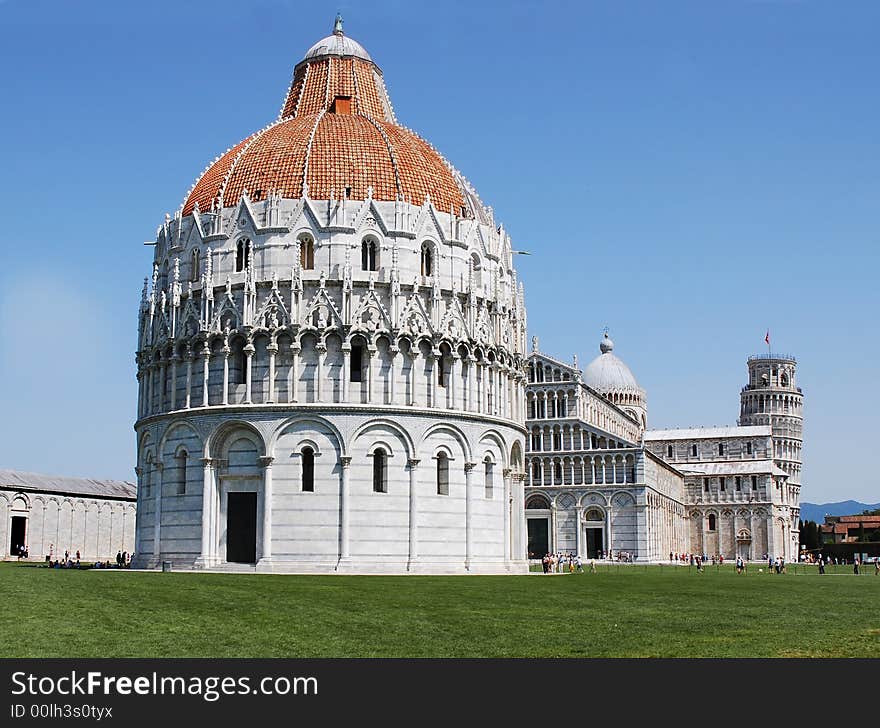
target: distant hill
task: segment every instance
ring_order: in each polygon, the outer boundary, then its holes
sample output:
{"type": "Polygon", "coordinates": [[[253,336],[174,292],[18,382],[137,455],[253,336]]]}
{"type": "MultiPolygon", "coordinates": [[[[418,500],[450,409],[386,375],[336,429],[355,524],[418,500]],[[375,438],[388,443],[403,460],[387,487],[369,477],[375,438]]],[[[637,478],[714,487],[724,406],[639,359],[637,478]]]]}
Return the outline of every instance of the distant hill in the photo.
{"type": "Polygon", "coordinates": [[[804,521],[813,521],[817,523],[823,523],[825,515],[853,515],[860,514],[865,510],[872,510],[880,508],[880,504],[868,504],[852,500],[847,501],[819,504],[804,502],[800,503],[800,519],[804,521]]]}

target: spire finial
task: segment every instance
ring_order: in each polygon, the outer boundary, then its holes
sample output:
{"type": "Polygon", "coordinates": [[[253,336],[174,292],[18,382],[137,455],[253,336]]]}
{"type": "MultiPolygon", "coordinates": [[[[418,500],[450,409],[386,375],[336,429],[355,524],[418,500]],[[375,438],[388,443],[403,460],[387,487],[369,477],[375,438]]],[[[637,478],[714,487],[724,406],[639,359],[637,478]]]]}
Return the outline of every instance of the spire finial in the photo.
{"type": "Polygon", "coordinates": [[[337,12],[334,23],[333,34],[336,35],[343,35],[343,18],[340,12],[337,12]]]}

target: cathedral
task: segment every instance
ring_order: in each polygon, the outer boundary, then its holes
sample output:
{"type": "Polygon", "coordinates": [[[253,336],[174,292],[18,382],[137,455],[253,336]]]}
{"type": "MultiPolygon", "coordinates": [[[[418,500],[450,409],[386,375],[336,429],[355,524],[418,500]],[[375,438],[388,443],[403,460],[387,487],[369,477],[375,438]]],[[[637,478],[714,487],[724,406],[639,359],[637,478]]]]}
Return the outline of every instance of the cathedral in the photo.
{"type": "Polygon", "coordinates": [[[627,365],[613,353],[615,347],[607,332],[600,344],[600,354],[584,370],[539,352],[536,337],[528,360],[526,482],[527,550],[532,559],[548,552],[568,552],[591,558],[622,555],[635,561],[661,561],[682,553],[754,560],[780,556],[788,561],[797,560],[802,432],[802,390],[796,386],[796,360],[789,356],[755,356],[748,359],[748,381],[741,391],[740,417],[737,426],[655,430],[647,429],[647,397],[627,365]]]}
{"type": "Polygon", "coordinates": [[[219,155],[207,167],[155,234],[152,274],[145,281],[139,308],[135,566],[291,572],[408,573],[524,573],[530,559],[551,551],[575,552],[584,557],[621,553],[642,562],[690,551],[760,558],[765,552],[789,557],[797,551],[801,404],[793,359],[751,359],[739,426],[712,430],[648,430],[647,396],[605,335],[599,356],[583,371],[527,346],[524,290],[517,278],[511,239],[465,177],[435,147],[398,121],[380,68],[363,47],[345,34],[338,16],[332,34],[314,44],[295,67],[277,118],[219,155]]]}

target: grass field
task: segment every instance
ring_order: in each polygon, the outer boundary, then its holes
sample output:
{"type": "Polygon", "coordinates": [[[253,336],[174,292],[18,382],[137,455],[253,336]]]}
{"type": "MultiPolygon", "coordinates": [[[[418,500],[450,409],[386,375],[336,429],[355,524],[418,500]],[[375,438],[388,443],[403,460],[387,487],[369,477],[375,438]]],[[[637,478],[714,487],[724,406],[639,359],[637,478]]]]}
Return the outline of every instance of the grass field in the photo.
{"type": "Polygon", "coordinates": [[[782,575],[759,573],[754,565],[746,575],[736,575],[732,566],[708,567],[702,575],[686,567],[599,566],[599,573],[484,577],[421,577],[305,576],[56,570],[0,563],[0,592],[4,597],[0,650],[2,657],[776,657],[873,657],[880,654],[880,580],[871,569],[856,577],[847,566],[820,577],[813,567],[782,575]]]}

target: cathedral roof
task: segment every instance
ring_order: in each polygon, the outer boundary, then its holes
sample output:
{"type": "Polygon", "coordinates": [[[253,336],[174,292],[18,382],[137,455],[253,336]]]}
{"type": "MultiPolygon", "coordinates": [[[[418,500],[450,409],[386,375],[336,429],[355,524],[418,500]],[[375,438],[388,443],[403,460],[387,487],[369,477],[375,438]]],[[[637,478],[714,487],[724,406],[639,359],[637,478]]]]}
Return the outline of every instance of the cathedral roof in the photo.
{"type": "Polygon", "coordinates": [[[642,390],[628,366],[621,360],[613,354],[614,344],[606,332],[600,345],[600,355],[593,360],[584,370],[583,381],[593,389],[603,394],[614,392],[627,392],[643,394],[642,390]]]}
{"type": "Polygon", "coordinates": [[[333,34],[313,45],[294,70],[292,81],[278,119],[227,150],[204,171],[184,200],[182,214],[191,214],[197,203],[202,213],[216,207],[235,206],[244,191],[256,202],[273,193],[292,200],[306,196],[315,200],[372,198],[387,201],[404,200],[421,206],[428,198],[438,210],[485,221],[488,216],[473,188],[432,145],[410,130],[398,124],[379,69],[361,45],[343,34],[339,17],[333,34]]]}

